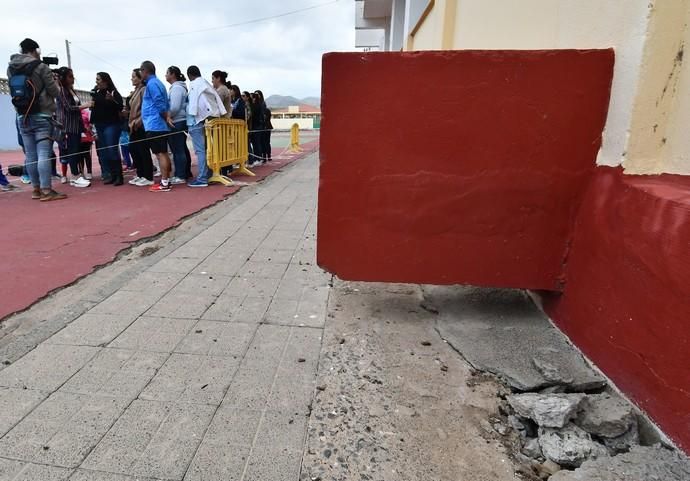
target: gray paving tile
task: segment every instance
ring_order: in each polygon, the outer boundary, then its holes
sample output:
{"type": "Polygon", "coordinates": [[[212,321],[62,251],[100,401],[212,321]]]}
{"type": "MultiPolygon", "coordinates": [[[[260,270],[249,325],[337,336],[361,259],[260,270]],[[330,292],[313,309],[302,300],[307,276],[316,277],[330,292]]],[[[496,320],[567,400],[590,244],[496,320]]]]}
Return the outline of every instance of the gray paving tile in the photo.
{"type": "Polygon", "coordinates": [[[238,410],[233,408],[221,407],[216,413],[208,429],[185,478],[185,481],[222,480],[240,480],[246,464],[251,446],[259,425],[262,414],[261,411],[238,410]]]}
{"type": "Polygon", "coordinates": [[[261,410],[266,407],[271,391],[277,367],[268,365],[258,369],[243,367],[240,368],[233,379],[222,403],[223,406],[231,407],[244,410],[261,410]]]}
{"type": "Polygon", "coordinates": [[[0,452],[11,458],[69,468],[76,468],[126,408],[129,400],[58,392],[52,395],[33,411],[0,440],[0,452]]]}
{"type": "Polygon", "coordinates": [[[137,316],[133,315],[101,315],[88,313],[79,317],[62,330],[45,341],[50,344],[84,345],[93,346],[102,346],[110,342],[126,329],[135,320],[137,316]]]}
{"type": "Polygon", "coordinates": [[[134,477],[125,475],[78,469],[74,473],[69,479],[69,481],[157,481],[152,478],[143,478],[138,476],[134,477]]]}
{"type": "Polygon", "coordinates": [[[191,258],[166,257],[149,268],[147,272],[170,273],[181,273],[186,274],[192,271],[200,263],[201,259],[191,258]]]}
{"type": "Polygon", "coordinates": [[[250,324],[257,324],[261,322],[270,303],[271,299],[267,297],[239,297],[222,294],[204,314],[202,319],[229,322],[240,322],[250,324]]]}
{"type": "Polygon", "coordinates": [[[294,253],[294,249],[281,249],[259,248],[251,255],[250,260],[254,262],[266,262],[284,264],[289,264],[292,259],[294,253]]]}
{"type": "Polygon", "coordinates": [[[71,469],[40,465],[5,459],[0,458],[0,481],[67,481],[72,471],[71,469]]]}
{"type": "Polygon", "coordinates": [[[264,415],[256,437],[256,446],[273,447],[273,448],[284,449],[295,452],[299,452],[303,449],[307,430],[307,426],[308,416],[302,413],[273,411],[269,410],[264,415]]]}
{"type": "Polygon", "coordinates": [[[218,357],[200,356],[185,354],[172,354],[153,379],[140,395],[141,399],[160,401],[172,401],[190,403],[216,405],[220,404],[229,386],[238,367],[239,361],[231,357],[218,357]]]}
{"type": "Polygon", "coordinates": [[[120,289],[126,291],[139,291],[154,290],[162,293],[166,292],[172,288],[181,280],[182,280],[188,271],[174,272],[158,272],[149,270],[142,273],[126,284],[120,289]]]}
{"type": "Polygon", "coordinates": [[[280,279],[258,278],[253,278],[235,277],[229,284],[224,292],[232,296],[240,296],[244,295],[248,297],[272,297],[276,291],[280,283],[280,279]]]}
{"type": "Polygon", "coordinates": [[[286,271],[287,265],[273,262],[266,262],[248,261],[238,273],[238,277],[256,277],[278,279],[282,278],[286,271]]]}
{"type": "Polygon", "coordinates": [[[0,386],[9,387],[25,388],[53,392],[66,381],[100,351],[99,347],[75,346],[42,344],[17,361],[0,372],[0,386]]]}
{"type": "Polygon", "coordinates": [[[275,447],[263,446],[257,446],[253,451],[250,457],[247,469],[244,479],[248,481],[299,481],[299,475],[301,466],[302,452],[295,452],[275,447]]]}
{"type": "Polygon", "coordinates": [[[214,251],[218,247],[215,245],[204,245],[203,242],[192,240],[178,248],[169,255],[170,258],[193,259],[198,259],[200,260],[205,258],[214,251]]]}
{"type": "Polygon", "coordinates": [[[233,323],[213,321],[199,321],[186,337],[182,339],[175,349],[175,353],[180,353],[215,356],[232,356],[240,359],[244,354],[257,328],[256,324],[233,323]]]}
{"type": "Polygon", "coordinates": [[[193,294],[197,296],[211,296],[216,297],[221,294],[230,281],[232,277],[213,274],[208,274],[204,275],[198,274],[190,274],[183,279],[170,293],[169,298],[181,294],[193,294]]]}
{"type": "Polygon", "coordinates": [[[3,436],[47,397],[49,393],[45,392],[25,389],[9,388],[0,388],[0,438],[3,436]]]}
{"type": "Polygon", "coordinates": [[[234,276],[241,268],[246,261],[247,254],[234,251],[228,254],[215,253],[198,265],[193,271],[194,274],[203,275],[222,275],[230,277],[234,276]]]}
{"type": "Polygon", "coordinates": [[[103,349],[94,359],[85,366],[61,387],[60,391],[81,394],[121,397],[131,400],[135,399],[156,373],[159,368],[164,364],[168,357],[167,353],[148,352],[119,349],[103,349]]]}
{"type": "Polygon", "coordinates": [[[150,315],[159,317],[172,318],[200,319],[206,310],[212,305],[216,298],[216,296],[209,294],[203,295],[195,293],[193,290],[186,292],[177,291],[177,292],[172,291],[165,295],[153,308],[150,312],[150,315]]]}
{"type": "Polygon", "coordinates": [[[192,319],[181,319],[150,317],[140,317],[126,330],[114,340],[110,343],[109,347],[121,349],[150,351],[155,352],[172,352],[177,345],[189,332],[196,322],[192,319]]]}
{"type": "Polygon", "coordinates": [[[144,313],[154,305],[164,293],[153,290],[147,291],[118,291],[100,303],[88,312],[90,314],[105,314],[119,316],[136,317],[144,313]]]}
{"type": "Polygon", "coordinates": [[[280,370],[279,370],[276,376],[277,377],[267,403],[267,409],[272,410],[286,412],[292,412],[306,414],[310,412],[310,407],[316,386],[316,380],[300,381],[280,370]]]}
{"type": "Polygon", "coordinates": [[[81,468],[140,477],[148,477],[175,480],[181,480],[191,461],[215,410],[213,406],[206,406],[186,404],[162,403],[152,401],[138,400],[133,402],[84,462],[81,468]]]}
{"type": "Polygon", "coordinates": [[[257,369],[267,366],[277,367],[281,360],[282,354],[284,350],[290,334],[290,327],[267,325],[260,325],[252,341],[241,364],[246,367],[257,369]]]}

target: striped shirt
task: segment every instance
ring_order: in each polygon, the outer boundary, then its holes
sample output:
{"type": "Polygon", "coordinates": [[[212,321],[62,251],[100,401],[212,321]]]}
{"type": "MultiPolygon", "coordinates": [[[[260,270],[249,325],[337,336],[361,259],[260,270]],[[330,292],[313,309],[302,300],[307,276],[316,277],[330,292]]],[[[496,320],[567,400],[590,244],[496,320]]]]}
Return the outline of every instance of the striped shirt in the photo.
{"type": "Polygon", "coordinates": [[[57,105],[56,118],[59,123],[62,124],[64,132],[74,134],[80,134],[82,130],[82,122],[80,104],[79,98],[73,92],[61,87],[60,94],[56,99],[57,105]]]}

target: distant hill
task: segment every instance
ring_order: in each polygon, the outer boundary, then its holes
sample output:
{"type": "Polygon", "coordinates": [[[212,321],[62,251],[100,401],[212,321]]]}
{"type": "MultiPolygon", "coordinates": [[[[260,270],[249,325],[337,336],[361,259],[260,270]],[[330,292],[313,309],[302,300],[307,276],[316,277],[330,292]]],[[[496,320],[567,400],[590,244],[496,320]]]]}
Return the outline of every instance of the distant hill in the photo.
{"type": "Polygon", "coordinates": [[[272,95],[265,99],[267,105],[271,108],[285,108],[291,106],[302,104],[310,105],[316,107],[320,106],[320,97],[308,97],[303,99],[299,99],[291,96],[272,95]]]}

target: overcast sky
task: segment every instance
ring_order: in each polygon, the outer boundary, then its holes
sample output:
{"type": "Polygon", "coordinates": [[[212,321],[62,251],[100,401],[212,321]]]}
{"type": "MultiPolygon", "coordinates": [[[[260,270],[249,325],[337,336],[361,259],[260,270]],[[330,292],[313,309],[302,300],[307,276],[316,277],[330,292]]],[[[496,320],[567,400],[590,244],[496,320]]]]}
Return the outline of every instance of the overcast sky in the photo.
{"type": "Polygon", "coordinates": [[[5,59],[17,52],[19,42],[26,37],[32,38],[40,44],[43,55],[58,53],[61,65],[66,65],[65,38],[72,42],[72,62],[79,89],[93,88],[96,72],[105,71],[111,74],[118,89],[124,94],[129,94],[131,69],[147,58],[155,63],[160,77],[169,65],[178,65],[184,73],[189,65],[196,64],[208,80],[213,70],[220,69],[229,72],[229,79],[243,90],[262,89],[266,95],[320,96],[321,56],[327,51],[354,51],[354,0],[122,0],[115,2],[86,2],[74,0],[32,0],[29,4],[18,1],[4,2],[0,22],[0,47],[5,59]],[[323,4],[318,8],[273,19],[219,30],[145,39],[131,38],[188,32],[254,20],[323,4]]]}

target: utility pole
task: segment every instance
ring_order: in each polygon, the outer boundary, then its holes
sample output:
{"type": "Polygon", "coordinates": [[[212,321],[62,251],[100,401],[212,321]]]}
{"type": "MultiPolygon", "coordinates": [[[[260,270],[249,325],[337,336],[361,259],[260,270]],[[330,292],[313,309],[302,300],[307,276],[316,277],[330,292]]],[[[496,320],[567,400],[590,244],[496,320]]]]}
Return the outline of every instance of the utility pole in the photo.
{"type": "Polygon", "coordinates": [[[71,60],[70,43],[69,40],[65,39],[66,53],[68,66],[71,70],[72,67],[71,60]]]}

